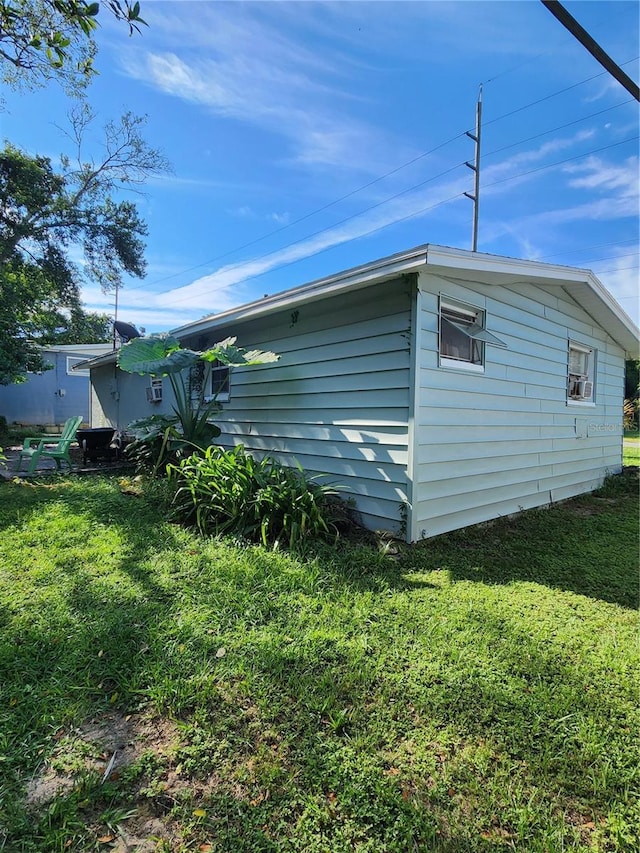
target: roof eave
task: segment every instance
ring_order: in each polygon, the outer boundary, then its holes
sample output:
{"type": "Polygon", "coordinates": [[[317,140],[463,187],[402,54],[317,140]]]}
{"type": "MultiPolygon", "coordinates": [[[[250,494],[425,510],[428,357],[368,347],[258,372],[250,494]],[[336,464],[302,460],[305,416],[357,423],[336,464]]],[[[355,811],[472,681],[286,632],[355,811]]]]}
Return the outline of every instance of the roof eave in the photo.
{"type": "Polygon", "coordinates": [[[381,281],[414,271],[427,263],[427,245],[405,252],[396,254],[372,263],[350,269],[329,277],[319,279],[304,285],[216,314],[171,330],[171,334],[180,338],[200,333],[241,320],[254,319],[296,305],[312,302],[343,291],[363,288],[373,281],[381,281]]]}

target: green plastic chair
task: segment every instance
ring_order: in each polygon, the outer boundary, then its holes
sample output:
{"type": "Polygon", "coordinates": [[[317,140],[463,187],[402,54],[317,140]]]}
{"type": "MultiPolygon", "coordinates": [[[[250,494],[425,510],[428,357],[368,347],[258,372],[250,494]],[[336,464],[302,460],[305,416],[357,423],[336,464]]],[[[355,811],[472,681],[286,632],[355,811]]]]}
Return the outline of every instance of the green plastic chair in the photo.
{"type": "Polygon", "coordinates": [[[71,469],[72,465],[69,452],[70,445],[77,439],[75,435],[83,420],[83,415],[68,419],[65,423],[62,433],[58,436],[52,435],[47,435],[25,438],[18,460],[17,471],[21,468],[23,458],[29,458],[30,462],[27,473],[31,474],[35,472],[39,460],[44,457],[54,459],[57,470],[61,470],[61,463],[63,459],[71,469]]]}

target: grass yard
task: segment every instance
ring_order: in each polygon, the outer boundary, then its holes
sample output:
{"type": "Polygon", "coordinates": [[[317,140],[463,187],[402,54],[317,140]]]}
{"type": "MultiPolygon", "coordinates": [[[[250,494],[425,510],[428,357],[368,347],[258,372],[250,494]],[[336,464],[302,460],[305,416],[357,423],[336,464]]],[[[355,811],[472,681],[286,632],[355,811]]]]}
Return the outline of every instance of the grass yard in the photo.
{"type": "Polygon", "coordinates": [[[640,438],[629,438],[625,437],[623,441],[623,464],[627,466],[640,466],[640,438]]]}
{"type": "Polygon", "coordinates": [[[125,850],[220,853],[420,853],[636,851],[640,848],[640,803],[637,470],[628,470],[595,495],[398,550],[346,542],[297,557],[200,537],[162,521],[146,498],[122,494],[115,479],[64,478],[37,485],[0,482],[0,850],[21,853],[125,850]]]}

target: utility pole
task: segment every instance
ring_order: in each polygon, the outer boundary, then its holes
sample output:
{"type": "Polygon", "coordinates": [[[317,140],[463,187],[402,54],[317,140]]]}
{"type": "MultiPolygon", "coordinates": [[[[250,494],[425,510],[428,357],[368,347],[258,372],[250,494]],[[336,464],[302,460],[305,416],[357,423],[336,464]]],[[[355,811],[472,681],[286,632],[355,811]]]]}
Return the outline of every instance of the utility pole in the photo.
{"type": "Polygon", "coordinates": [[[119,286],[116,282],[115,289],[115,304],[113,332],[113,350],[115,351],[117,347],[116,327],[116,323],[118,319],[118,304],[119,286]]]}
{"type": "Polygon", "coordinates": [[[473,194],[464,191],[464,195],[472,201],[474,206],[472,238],[472,251],[477,252],[478,238],[479,202],[480,188],[480,165],[481,141],[482,100],[482,83],[479,89],[478,99],[476,107],[476,116],[475,135],[467,130],[466,135],[475,142],[475,152],[474,163],[467,162],[464,164],[474,172],[474,190],[473,194]]]}

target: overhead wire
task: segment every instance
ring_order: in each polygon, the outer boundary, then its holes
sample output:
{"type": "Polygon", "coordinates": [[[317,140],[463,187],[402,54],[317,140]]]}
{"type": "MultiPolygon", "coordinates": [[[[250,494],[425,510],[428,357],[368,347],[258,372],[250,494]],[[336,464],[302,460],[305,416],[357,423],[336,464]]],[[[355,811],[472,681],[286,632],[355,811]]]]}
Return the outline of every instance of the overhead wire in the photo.
{"type": "MultiPolygon", "coordinates": [[[[270,257],[329,231],[392,201],[441,177],[454,171],[464,164],[456,164],[456,165],[415,185],[386,198],[379,202],[342,219],[326,228],[322,228],[283,246],[265,255],[252,259],[253,264],[270,257]]],[[[550,163],[504,178],[485,185],[485,189],[512,181],[580,159],[637,140],[639,136],[633,136],[580,154],[550,163]]],[[[361,239],[392,225],[414,218],[445,203],[464,197],[464,193],[460,192],[432,206],[412,212],[406,216],[396,219],[391,223],[386,223],[366,232],[359,234],[351,239],[361,239]]],[[[296,258],[295,260],[276,265],[267,270],[242,279],[242,282],[252,281],[270,272],[274,272],[299,262],[301,258],[296,258]]],[[[311,252],[304,257],[313,257],[333,247],[326,247],[316,252],[311,252]]],[[[191,297],[187,296],[182,298],[178,297],[174,299],[175,303],[190,301],[191,297]]],[[[227,285],[222,285],[221,288],[211,288],[208,292],[213,294],[227,285]]],[[[155,291],[159,295],[170,291],[155,291]]],[[[623,196],[622,198],[631,198],[635,196],[623,196]]],[[[187,288],[191,285],[183,285],[187,288]]]]}
{"type": "MultiPolygon", "coordinates": [[[[492,182],[487,187],[502,184],[582,158],[638,139],[639,135],[571,157],[492,182]]],[[[449,202],[464,197],[464,193],[460,192],[429,207],[413,211],[407,215],[396,219],[391,223],[380,225],[368,231],[357,235],[357,239],[368,236],[390,226],[419,216],[449,202]]],[[[340,221],[327,228],[321,229],[274,251],[270,254],[274,255],[339,226],[384,204],[385,200],[340,221]]],[[[269,273],[288,267],[302,259],[296,258],[242,279],[237,284],[255,280],[269,273]]],[[[334,247],[328,246],[305,255],[305,259],[309,257],[314,257],[334,247]]],[[[208,295],[228,286],[224,284],[217,287],[213,286],[207,290],[208,295]]],[[[173,303],[189,301],[192,296],[174,298],[173,303]]],[[[267,259],[270,255],[266,255],[253,260],[254,263],[267,259]]],[[[621,196],[621,200],[629,198],[635,198],[635,195],[621,196]]],[[[394,198],[407,192],[407,190],[397,194],[394,198]]],[[[158,291],[159,295],[169,291],[158,291]]]]}
{"type": "Polygon", "coordinates": [[[602,243],[586,247],[575,248],[552,254],[541,256],[540,260],[556,257],[563,255],[574,254],[595,249],[618,245],[624,245],[628,243],[637,242],[639,238],[635,237],[627,240],[614,241],[605,243],[602,243]]]}
{"type": "MultiPolygon", "coordinates": [[[[144,282],[139,285],[127,287],[127,292],[154,287],[155,285],[207,266],[274,236],[346,200],[410,166],[465,136],[467,131],[462,131],[449,139],[407,161],[336,199],[296,219],[243,244],[200,263],[150,282],[144,282]]],[[[575,88],[606,74],[607,72],[599,73],[504,114],[484,123],[484,126],[497,122],[575,88]]],[[[483,155],[488,156],[534,139],[551,132],[601,114],[630,102],[629,100],[597,112],[591,115],[551,130],[483,155]]],[[[344,220],[327,227],[329,228],[342,224],[344,220]]],[[[499,76],[505,75],[516,68],[503,72],[499,76]]],[[[637,60],[637,58],[622,64],[625,65],[637,60]]],[[[361,215],[362,211],[352,216],[361,215]]],[[[418,183],[414,188],[423,185],[418,183]]],[[[288,248],[288,244],[281,248],[288,248]]]]}
{"type": "MultiPolygon", "coordinates": [[[[467,134],[463,131],[447,140],[324,205],[280,227],[206,261],[151,282],[127,288],[127,292],[154,287],[155,285],[216,262],[276,235],[350,198],[451,144],[467,134]]],[[[465,163],[458,163],[442,172],[403,190],[373,205],[315,232],[247,262],[258,263],[272,255],[285,250],[346,223],[456,170],[465,163]]],[[[605,113],[631,102],[630,99],[568,123],[489,152],[485,156],[493,155],[605,113]]],[[[485,126],[495,123],[546,101],[606,74],[601,72],[590,77],[559,90],[486,122],[485,126]]],[[[531,170],[524,173],[495,181],[485,186],[491,187],[560,165],[590,154],[599,152],[638,138],[634,137],[626,140],[531,170]]],[[[464,193],[460,193],[426,208],[418,210],[349,239],[360,239],[392,225],[417,217],[431,210],[456,199],[464,197],[464,193]]],[[[254,280],[269,272],[273,272],[303,260],[297,258],[243,279],[236,284],[254,280]]],[[[308,254],[304,258],[313,257],[334,247],[330,246],[308,254]]],[[[487,81],[489,82],[515,70],[519,65],[487,81]]],[[[190,297],[176,298],[174,302],[188,301],[190,297]]],[[[164,291],[155,291],[157,295],[168,292],[171,288],[164,291]]],[[[211,288],[210,293],[222,288],[211,288]]],[[[633,59],[622,65],[629,64],[633,59]]],[[[179,289],[190,285],[183,285],[179,289]]]]}

